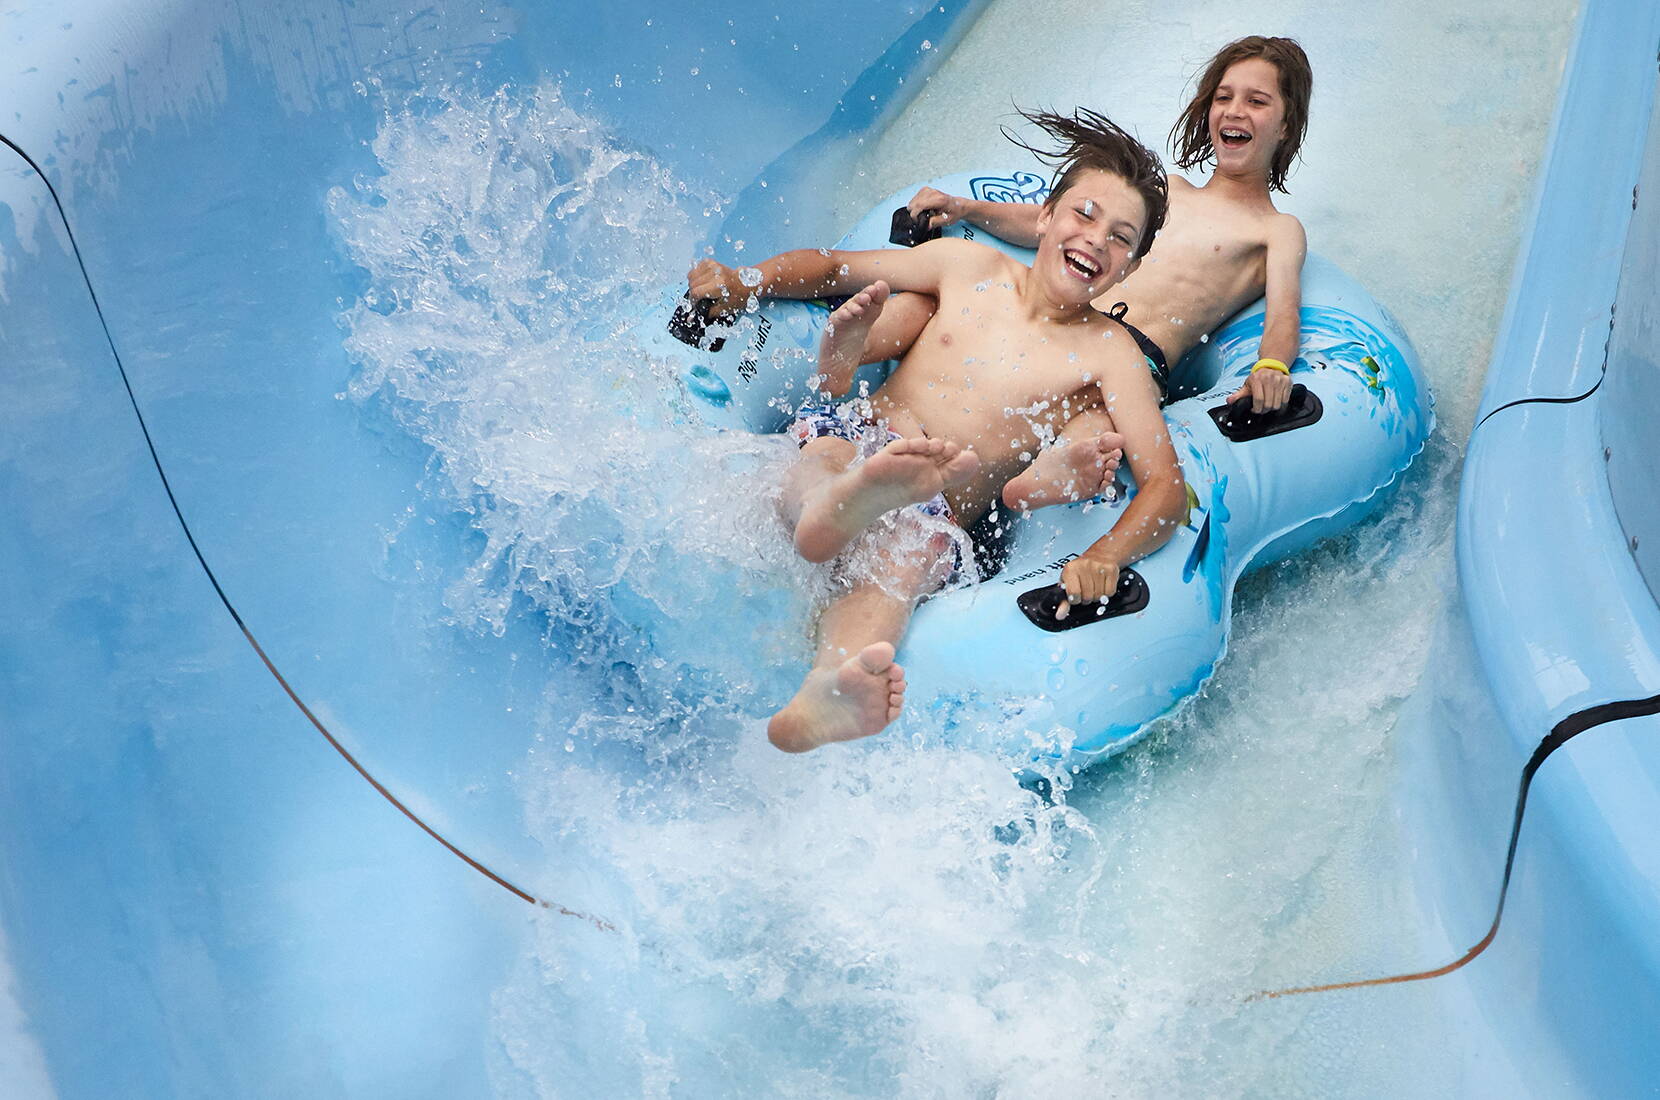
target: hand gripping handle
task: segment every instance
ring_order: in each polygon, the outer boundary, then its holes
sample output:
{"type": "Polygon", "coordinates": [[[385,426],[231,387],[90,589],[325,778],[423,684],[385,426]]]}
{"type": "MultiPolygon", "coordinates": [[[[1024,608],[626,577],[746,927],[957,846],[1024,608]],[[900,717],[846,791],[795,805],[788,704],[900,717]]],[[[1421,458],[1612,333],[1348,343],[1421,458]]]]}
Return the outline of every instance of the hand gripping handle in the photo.
{"type": "Polygon", "coordinates": [[[921,218],[914,218],[907,207],[900,207],[894,211],[890,228],[890,243],[906,247],[911,247],[940,237],[943,231],[943,227],[930,227],[928,223],[929,216],[938,211],[925,211],[921,218]]]}
{"type": "Polygon", "coordinates": [[[724,336],[710,336],[707,330],[713,325],[726,326],[726,322],[716,320],[711,317],[712,299],[700,299],[694,302],[688,293],[677,306],[668,323],[668,332],[681,342],[713,353],[721,350],[725,342],[724,336]]]}
{"type": "Polygon", "coordinates": [[[1117,589],[1109,600],[1072,606],[1066,619],[1058,620],[1055,616],[1060,603],[1065,599],[1065,590],[1058,584],[1048,585],[1022,593],[1016,603],[1031,623],[1047,632],[1064,632],[1145,609],[1149,601],[1149,590],[1144,578],[1133,569],[1125,568],[1120,571],[1117,589]]]}

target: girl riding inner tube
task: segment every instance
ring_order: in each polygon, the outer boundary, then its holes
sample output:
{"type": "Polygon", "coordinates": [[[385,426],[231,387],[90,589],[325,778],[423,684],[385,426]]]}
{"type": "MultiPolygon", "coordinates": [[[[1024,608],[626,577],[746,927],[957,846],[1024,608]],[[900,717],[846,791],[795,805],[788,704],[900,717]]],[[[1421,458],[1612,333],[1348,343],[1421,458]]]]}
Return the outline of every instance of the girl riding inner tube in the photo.
{"type": "MultiPolygon", "coordinates": [[[[1233,588],[1245,568],[1289,555],[1362,519],[1379,506],[1424,445],[1433,426],[1432,400],[1419,378],[1416,355],[1397,322],[1355,282],[1329,262],[1311,253],[1302,272],[1301,345],[1291,369],[1293,400],[1279,412],[1257,415],[1226,401],[1255,365],[1264,322],[1262,301],[1240,311],[1176,365],[1166,417],[1187,484],[1187,511],[1174,538],[1126,571],[1112,600],[1055,621],[1060,568],[1107,530],[1136,490],[1131,475],[1121,469],[1117,496],[1050,507],[1023,517],[1004,513],[993,528],[1005,551],[999,571],[979,584],[943,591],[918,606],[898,657],[908,672],[907,710],[936,714],[951,742],[994,752],[1036,775],[1076,770],[1126,747],[1204,684],[1225,652],[1233,588]],[[975,721],[988,706],[998,721],[975,721]]],[[[828,309],[821,303],[769,299],[730,323],[709,324],[690,303],[667,299],[640,333],[650,352],[674,359],[707,421],[727,430],[781,431],[796,408],[812,398],[819,337],[828,309]]],[[[1049,185],[1037,172],[964,173],[929,182],[940,191],[1006,201],[1043,202],[1049,185]]],[[[836,248],[907,247],[923,238],[903,208],[914,187],[897,193],[857,224],[836,248]]],[[[942,231],[998,247],[1029,264],[1032,253],[960,223],[942,231]]],[[[880,386],[885,368],[863,367],[854,388],[880,386]]]]}

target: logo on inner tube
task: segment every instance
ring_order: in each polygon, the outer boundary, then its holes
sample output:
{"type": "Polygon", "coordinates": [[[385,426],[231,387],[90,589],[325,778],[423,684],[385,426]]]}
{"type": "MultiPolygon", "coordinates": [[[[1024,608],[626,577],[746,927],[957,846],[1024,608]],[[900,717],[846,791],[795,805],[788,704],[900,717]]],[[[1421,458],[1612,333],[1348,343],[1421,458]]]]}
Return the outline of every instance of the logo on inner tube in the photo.
{"type": "Polygon", "coordinates": [[[738,370],[740,378],[747,382],[752,380],[757,372],[758,359],[767,342],[772,325],[768,317],[762,315],[759,319],[756,335],[740,359],[738,370]]]}
{"type": "Polygon", "coordinates": [[[1079,556],[1074,553],[1064,556],[1042,567],[1015,577],[1004,579],[1003,583],[1007,585],[1019,585],[1039,577],[1049,572],[1060,568],[1079,556]]]}
{"type": "Polygon", "coordinates": [[[1029,171],[1017,171],[1009,177],[973,177],[969,185],[972,196],[981,201],[1039,204],[1046,198],[1050,189],[1048,182],[1043,176],[1029,171]]]}

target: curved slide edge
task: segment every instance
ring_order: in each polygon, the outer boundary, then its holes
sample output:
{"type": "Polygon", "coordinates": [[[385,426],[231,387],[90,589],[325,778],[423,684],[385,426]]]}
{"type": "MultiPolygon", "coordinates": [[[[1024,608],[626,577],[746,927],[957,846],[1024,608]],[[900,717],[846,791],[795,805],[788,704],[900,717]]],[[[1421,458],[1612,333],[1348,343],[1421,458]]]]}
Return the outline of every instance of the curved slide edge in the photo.
{"type": "MultiPolygon", "coordinates": [[[[1467,454],[1458,517],[1457,572],[1462,599],[1445,618],[1421,695],[1402,734],[1401,817],[1417,842],[1411,859],[1428,949],[1452,960],[1484,941],[1502,897],[1502,922],[1490,948],[1436,984],[1460,1035],[1467,1083],[1487,1088],[1498,1077],[1533,1095],[1632,1095],[1651,1088],[1660,1068],[1652,1037],[1660,1011],[1660,857],[1651,841],[1660,813],[1660,610],[1633,558],[1616,512],[1600,426],[1622,414],[1603,372],[1624,369],[1606,356],[1615,304],[1654,294],[1654,264],[1621,265],[1631,227],[1633,196],[1654,94],[1660,9],[1623,0],[1591,0],[1583,11],[1531,235],[1518,269],[1482,408],[1467,454]],[[1506,889],[1506,850],[1516,843],[1506,889]]],[[[1660,203],[1648,202],[1635,217],[1660,219],[1660,203]]]]}
{"type": "Polygon", "coordinates": [[[1513,402],[1584,394],[1598,381],[1643,152],[1643,138],[1653,100],[1660,28],[1660,7],[1645,0],[1584,0],[1530,216],[1518,256],[1505,317],[1497,339],[1476,423],[1513,402]]]}

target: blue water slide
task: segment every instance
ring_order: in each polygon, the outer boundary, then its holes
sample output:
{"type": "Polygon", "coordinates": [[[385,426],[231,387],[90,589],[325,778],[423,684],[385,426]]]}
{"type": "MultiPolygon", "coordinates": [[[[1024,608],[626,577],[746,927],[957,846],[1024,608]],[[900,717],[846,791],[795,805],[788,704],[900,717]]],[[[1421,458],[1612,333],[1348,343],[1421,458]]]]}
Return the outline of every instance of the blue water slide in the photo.
{"type": "Polygon", "coordinates": [[[1467,1089],[1487,1094],[1631,1096],[1650,1092],[1660,1073],[1660,859],[1660,606],[1660,433],[1660,376],[1656,353],[1660,311],[1660,122],[1655,92],[1660,43],[1660,8],[1645,0],[1588,0],[1582,11],[1531,219],[1464,467],[1458,521],[1457,568],[1460,593],[1430,664],[1429,701],[1404,753],[1403,815],[1417,840],[1415,860],[1427,924],[1442,962],[1466,963],[1438,981],[1457,1013],[1467,1089]],[[1502,920],[1488,941],[1503,896],[1502,920]]]}
{"type": "MultiPolygon", "coordinates": [[[[337,398],[353,377],[338,318],[366,284],[337,241],[327,196],[380,172],[371,148],[389,103],[436,111],[437,91],[549,85],[700,193],[735,193],[714,234],[758,253],[840,231],[809,198],[908,100],[984,2],[557,5],[499,0],[402,5],[383,0],[67,0],[0,11],[0,90],[0,489],[0,601],[0,1096],[473,1096],[535,1092],[500,1046],[547,1037],[502,1034],[498,997],[537,936],[578,942],[587,993],[713,1020],[721,1011],[635,964],[609,989],[606,962],[642,954],[626,934],[630,909],[582,838],[534,833],[515,777],[539,735],[584,712],[583,686],[550,696],[543,666],[564,659],[535,615],[506,616],[500,635],[456,629],[434,577],[463,571],[471,529],[450,499],[429,491],[433,456],[374,408],[337,398]]],[[[1654,853],[1660,721],[1644,708],[1660,691],[1660,539],[1656,272],[1660,267],[1660,125],[1653,120],[1660,11],[1650,0],[1586,0],[1544,172],[1464,474],[1457,598],[1403,743],[1402,796],[1430,961],[1470,961],[1427,984],[1453,1008],[1446,1043],[1465,1057],[1449,1095],[1637,1096],[1660,1080],[1660,866],[1654,853]],[[1531,777],[1501,926],[1489,942],[1523,777],[1531,777]]],[[[572,976],[548,975],[549,1025],[573,1054],[548,1092],[588,1096],[642,1093],[640,1053],[604,1025],[628,1013],[558,1000],[572,976]]]]}
{"type": "MultiPolygon", "coordinates": [[[[545,696],[546,637],[523,615],[494,636],[454,630],[429,575],[465,551],[465,519],[419,488],[430,457],[339,396],[352,373],[337,317],[364,287],[330,228],[327,194],[377,172],[369,145],[391,101],[420,112],[440,90],[548,84],[697,189],[734,192],[782,163],[769,197],[805,209],[789,167],[873,124],[872,102],[896,111],[971,20],[978,3],[869,4],[851,21],[845,4],[593,5],[576,14],[548,4],[186,1],[119,4],[88,0],[5,11],[0,164],[0,579],[0,942],[5,962],[0,1096],[481,1096],[503,1086],[490,1002],[539,914],[569,936],[616,940],[614,929],[586,915],[608,904],[603,867],[529,834],[513,776],[539,732],[578,712],[582,700],[545,696]]],[[[604,1081],[575,1068],[566,1085],[599,1096],[604,1081]]],[[[741,198],[732,213],[763,234],[767,220],[741,198]]]]}

